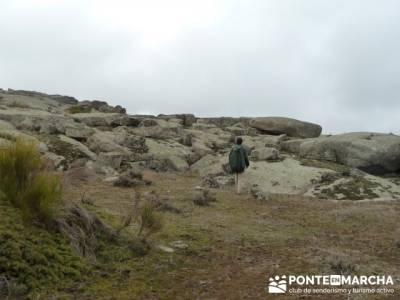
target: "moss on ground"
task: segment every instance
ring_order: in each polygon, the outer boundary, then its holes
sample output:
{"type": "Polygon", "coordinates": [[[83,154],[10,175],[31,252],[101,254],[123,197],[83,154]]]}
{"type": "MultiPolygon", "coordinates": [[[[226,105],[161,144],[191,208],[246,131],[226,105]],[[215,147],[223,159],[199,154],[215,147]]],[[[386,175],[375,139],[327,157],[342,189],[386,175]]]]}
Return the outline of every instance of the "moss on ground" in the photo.
{"type": "Polygon", "coordinates": [[[348,167],[343,165],[328,161],[319,160],[305,159],[300,159],[300,161],[302,165],[311,167],[328,169],[340,173],[345,174],[349,174],[351,169],[351,168],[348,167]]]}
{"type": "MultiPolygon", "coordinates": [[[[178,255],[171,261],[171,255],[158,250],[152,242],[143,244],[135,238],[135,230],[129,230],[119,237],[112,240],[100,238],[96,243],[95,259],[81,257],[75,253],[66,238],[56,232],[49,231],[30,223],[24,223],[19,210],[2,203],[0,207],[0,277],[5,276],[10,287],[9,291],[0,290],[0,299],[2,296],[21,297],[31,299],[46,299],[51,296],[62,299],[74,299],[76,294],[85,299],[105,299],[112,294],[115,299],[130,299],[142,296],[152,289],[157,291],[158,296],[168,292],[170,283],[163,273],[154,274],[154,270],[163,271],[171,271],[179,269],[184,265],[184,261],[178,255]],[[137,247],[148,247],[153,244],[153,249],[149,252],[137,247]],[[113,288],[110,294],[109,288],[113,288]]],[[[116,218],[104,212],[100,216],[117,224],[116,218]]],[[[170,228],[169,237],[173,239],[187,231],[177,230],[176,236],[170,228]]],[[[196,238],[198,242],[202,238],[196,238]]]]}
{"type": "Polygon", "coordinates": [[[44,295],[55,290],[69,289],[84,277],[89,268],[83,260],[76,254],[71,249],[68,242],[58,233],[45,230],[30,223],[24,223],[19,210],[2,203],[0,206],[0,275],[6,277],[10,284],[10,289],[7,293],[17,297],[20,294],[33,298],[39,295],[44,295]]]}
{"type": "Polygon", "coordinates": [[[342,182],[333,186],[321,189],[321,196],[330,199],[336,199],[340,196],[340,198],[350,200],[358,200],[379,198],[379,196],[374,190],[381,187],[380,184],[372,181],[360,176],[356,176],[345,182],[342,182]]]}

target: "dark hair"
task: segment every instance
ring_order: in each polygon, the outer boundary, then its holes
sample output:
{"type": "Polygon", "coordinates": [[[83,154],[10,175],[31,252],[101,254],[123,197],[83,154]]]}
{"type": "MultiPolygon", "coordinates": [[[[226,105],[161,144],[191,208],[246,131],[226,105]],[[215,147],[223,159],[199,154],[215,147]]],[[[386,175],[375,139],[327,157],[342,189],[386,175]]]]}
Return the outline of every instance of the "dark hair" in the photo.
{"type": "Polygon", "coordinates": [[[241,145],[243,141],[244,140],[240,137],[237,137],[235,142],[236,142],[237,145],[241,145]]]}

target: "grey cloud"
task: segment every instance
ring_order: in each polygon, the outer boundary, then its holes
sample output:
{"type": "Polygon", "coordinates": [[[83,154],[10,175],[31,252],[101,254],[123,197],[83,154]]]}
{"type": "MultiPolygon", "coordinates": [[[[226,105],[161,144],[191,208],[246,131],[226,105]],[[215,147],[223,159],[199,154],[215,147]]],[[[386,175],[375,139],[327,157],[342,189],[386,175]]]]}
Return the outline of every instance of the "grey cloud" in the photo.
{"type": "MultiPolygon", "coordinates": [[[[176,37],[152,46],[144,45],[136,29],[102,21],[96,17],[96,1],[60,1],[57,6],[46,1],[39,7],[23,5],[23,1],[9,1],[0,4],[3,15],[0,21],[0,86],[72,95],[84,99],[104,99],[112,103],[125,105],[130,113],[164,113],[191,112],[201,116],[249,116],[282,115],[317,122],[323,126],[325,132],[359,131],[363,130],[399,133],[400,122],[398,118],[400,88],[400,4],[396,1],[349,0],[251,1],[211,1],[216,16],[209,25],[200,21],[182,25],[176,37]]],[[[126,10],[139,8],[141,1],[117,1],[116,5],[126,5],[126,10]]],[[[147,24],[157,24],[161,11],[154,15],[148,14],[147,24]]],[[[178,11],[181,4],[190,2],[171,1],[175,6],[165,12],[178,11]]],[[[154,11],[166,7],[154,0],[154,11]]],[[[162,28],[163,23],[154,28],[162,28]]]]}

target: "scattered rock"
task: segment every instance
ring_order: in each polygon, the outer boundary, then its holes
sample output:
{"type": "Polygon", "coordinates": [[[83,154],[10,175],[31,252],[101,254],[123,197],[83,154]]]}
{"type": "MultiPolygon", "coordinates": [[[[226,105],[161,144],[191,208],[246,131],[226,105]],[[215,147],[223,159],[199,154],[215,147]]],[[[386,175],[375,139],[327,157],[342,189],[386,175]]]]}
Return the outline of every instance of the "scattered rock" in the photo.
{"type": "Polygon", "coordinates": [[[214,129],[218,127],[212,124],[202,123],[194,123],[192,126],[193,129],[202,131],[212,129],[214,129]]]}
{"type": "Polygon", "coordinates": [[[193,144],[193,135],[191,134],[187,134],[180,139],[180,143],[184,145],[185,146],[191,147],[193,144]]]}
{"type": "Polygon", "coordinates": [[[98,131],[88,138],[87,143],[90,150],[96,153],[105,152],[118,152],[123,153],[128,155],[132,153],[128,148],[121,145],[116,141],[124,140],[118,136],[118,134],[111,132],[102,132],[98,131]]]}
{"type": "Polygon", "coordinates": [[[209,206],[211,202],[215,202],[216,200],[216,196],[208,189],[203,189],[200,191],[196,191],[193,196],[193,198],[192,200],[195,205],[202,206],[209,206]]]}
{"type": "Polygon", "coordinates": [[[118,169],[121,165],[124,158],[126,158],[126,155],[122,153],[118,152],[101,152],[98,157],[97,163],[98,163],[104,166],[108,166],[114,169],[118,169]]]}
{"type": "Polygon", "coordinates": [[[237,136],[247,135],[245,134],[247,134],[247,130],[244,128],[236,126],[228,126],[230,127],[226,127],[225,129],[230,132],[237,136]]]}
{"type": "Polygon", "coordinates": [[[132,188],[130,187],[134,187],[144,185],[144,182],[140,180],[133,178],[127,175],[120,175],[113,183],[114,186],[132,188]]]}
{"type": "Polygon", "coordinates": [[[257,160],[276,161],[281,159],[280,153],[278,149],[265,147],[264,148],[260,148],[256,149],[251,152],[251,158],[257,160]]]}
{"type": "Polygon", "coordinates": [[[294,140],[290,140],[282,142],[280,146],[281,146],[281,150],[284,151],[291,153],[298,154],[300,153],[300,148],[301,144],[306,140],[300,139],[296,139],[294,140]]]}
{"type": "Polygon", "coordinates": [[[198,118],[197,123],[209,124],[213,124],[215,126],[222,128],[235,125],[235,124],[240,123],[246,126],[247,126],[250,120],[250,118],[242,117],[237,118],[231,117],[217,117],[213,118],[198,118]]]}
{"type": "Polygon", "coordinates": [[[125,187],[132,187],[145,185],[149,185],[152,183],[149,179],[144,180],[143,178],[143,174],[141,171],[133,170],[135,169],[131,169],[118,176],[117,178],[113,183],[114,186],[125,187]]]}
{"type": "Polygon", "coordinates": [[[174,115],[159,115],[158,117],[169,120],[170,119],[178,119],[182,121],[182,125],[188,127],[192,126],[197,120],[197,118],[192,114],[176,114],[174,115]]]}
{"type": "Polygon", "coordinates": [[[175,252],[173,248],[161,245],[158,245],[157,248],[163,252],[168,253],[173,253],[175,252]]]}
{"type": "Polygon", "coordinates": [[[176,122],[159,119],[144,119],[140,125],[136,128],[132,128],[132,133],[136,135],[144,137],[164,140],[173,138],[177,138],[181,136],[182,132],[182,125],[176,122]]]}
{"type": "Polygon", "coordinates": [[[184,171],[188,169],[189,167],[187,160],[178,156],[172,156],[166,158],[167,165],[173,170],[178,171],[184,171]]]}
{"type": "Polygon", "coordinates": [[[270,198],[270,193],[267,191],[260,189],[258,185],[253,185],[251,189],[250,188],[250,192],[256,200],[263,201],[269,200],[270,198]]]}
{"type": "Polygon", "coordinates": [[[127,115],[116,113],[103,113],[97,112],[99,113],[77,113],[72,115],[72,117],[76,122],[80,122],[85,124],[90,127],[107,127],[128,126],[131,124],[131,120],[127,115]]]}
{"type": "MultiPolygon", "coordinates": [[[[390,180],[367,177],[364,171],[374,175],[400,172],[400,137],[393,134],[365,133],[353,133],[331,136],[320,136],[321,129],[319,125],[287,118],[274,117],[260,118],[198,118],[190,114],[161,115],[157,117],[140,115],[129,116],[121,106],[112,107],[103,101],[78,101],[71,97],[46,94],[28,91],[0,90],[1,103],[0,110],[0,147],[8,145],[19,137],[37,143],[44,158],[55,168],[68,170],[76,166],[89,171],[94,175],[99,173],[108,176],[106,180],[121,186],[133,186],[147,183],[139,175],[131,174],[130,166],[141,170],[149,168],[159,171],[175,171],[182,172],[188,170],[198,172],[202,179],[202,186],[218,188],[232,183],[233,178],[229,173],[227,158],[235,136],[243,137],[246,150],[253,160],[243,179],[244,189],[260,199],[269,197],[269,193],[304,195],[340,199],[346,197],[354,198],[398,197],[400,193],[390,184],[390,180]],[[281,160],[281,152],[293,153],[292,157],[284,156],[286,160],[281,160]],[[380,184],[370,184],[371,180],[380,184]],[[266,161],[278,161],[272,164],[266,161]],[[362,170],[357,173],[354,168],[362,170]]],[[[202,191],[196,202],[207,205],[202,191]]]]}
{"type": "Polygon", "coordinates": [[[119,177],[117,176],[112,176],[110,177],[106,177],[104,180],[103,178],[103,182],[110,183],[114,184],[117,180],[118,182],[119,177]]]}
{"type": "Polygon", "coordinates": [[[211,188],[221,188],[221,187],[234,184],[234,177],[230,175],[226,176],[227,175],[218,175],[220,176],[214,175],[209,174],[202,177],[202,185],[211,188]]]}
{"type": "Polygon", "coordinates": [[[213,175],[211,176],[214,176],[226,175],[226,169],[224,169],[224,166],[227,162],[227,154],[224,156],[215,156],[210,154],[205,156],[198,161],[190,167],[190,170],[195,171],[199,173],[201,177],[213,175]]]}
{"type": "Polygon", "coordinates": [[[202,180],[202,185],[212,188],[220,188],[220,185],[216,178],[217,177],[211,176],[204,176],[202,180]]]}
{"type": "Polygon", "coordinates": [[[72,113],[76,112],[77,113],[81,112],[84,113],[89,113],[93,111],[93,110],[96,111],[104,113],[115,113],[124,114],[126,113],[126,109],[118,105],[114,107],[115,106],[111,106],[106,103],[108,102],[95,100],[91,101],[86,100],[78,103],[77,105],[70,107],[69,111],[72,113]]]}
{"type": "MultiPolygon", "coordinates": [[[[89,150],[89,148],[85,145],[76,140],[63,135],[60,135],[56,138],[51,139],[53,142],[52,147],[57,147],[59,155],[67,155],[66,157],[70,156],[64,152],[68,152],[70,148],[74,148],[75,153],[76,151],[81,153],[81,155],[76,155],[81,158],[84,157],[90,158],[91,160],[95,160],[97,159],[97,155],[93,152],[89,150]]],[[[72,158],[74,157],[76,156],[72,156],[72,158]]]]}
{"type": "Polygon", "coordinates": [[[148,147],[148,154],[151,158],[149,163],[154,165],[158,167],[176,171],[186,171],[189,167],[187,160],[188,155],[191,153],[190,149],[177,142],[173,141],[163,141],[152,139],[146,139],[146,144],[148,147]]]}
{"type": "Polygon", "coordinates": [[[178,249],[182,249],[183,250],[188,248],[189,246],[185,243],[183,241],[177,240],[178,241],[174,241],[170,243],[171,247],[178,249]]]}
{"type": "Polygon", "coordinates": [[[195,153],[190,153],[186,156],[186,160],[189,166],[193,165],[195,163],[201,159],[201,156],[199,154],[195,153]]]}
{"type": "Polygon", "coordinates": [[[71,123],[66,126],[65,131],[65,135],[80,141],[86,141],[88,137],[92,135],[94,132],[94,130],[80,123],[71,123]]]}
{"type": "Polygon", "coordinates": [[[143,256],[147,254],[151,250],[151,246],[148,241],[144,238],[134,238],[129,247],[131,251],[137,255],[143,256]]]}
{"type": "Polygon", "coordinates": [[[213,150],[208,147],[203,143],[200,141],[194,141],[196,142],[192,143],[192,151],[201,158],[207,155],[208,154],[212,154],[213,152],[213,150]]]}
{"type": "Polygon", "coordinates": [[[120,126],[113,130],[113,141],[119,145],[120,145],[127,148],[134,153],[138,153],[140,154],[147,153],[149,149],[147,145],[146,144],[146,139],[143,137],[134,135],[128,127],[120,126]]]}
{"type": "Polygon", "coordinates": [[[157,126],[158,124],[158,123],[155,119],[151,118],[147,118],[143,119],[139,125],[139,127],[146,127],[157,126]]]}
{"type": "Polygon", "coordinates": [[[47,152],[41,157],[49,163],[45,163],[45,165],[52,169],[57,169],[59,168],[64,169],[65,167],[64,162],[65,164],[65,157],[61,156],[51,152],[47,152]]]}

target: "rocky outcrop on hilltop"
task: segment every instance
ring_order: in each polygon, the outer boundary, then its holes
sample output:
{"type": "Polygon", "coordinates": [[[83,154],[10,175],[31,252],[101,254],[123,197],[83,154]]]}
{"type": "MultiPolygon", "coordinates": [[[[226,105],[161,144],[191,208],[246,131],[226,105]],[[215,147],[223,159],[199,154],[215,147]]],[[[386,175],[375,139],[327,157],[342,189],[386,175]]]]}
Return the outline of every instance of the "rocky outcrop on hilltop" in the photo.
{"type": "Polygon", "coordinates": [[[195,172],[201,176],[204,185],[214,188],[232,184],[233,178],[229,171],[227,158],[235,137],[240,136],[244,139],[245,147],[252,162],[244,177],[246,190],[259,199],[268,199],[270,194],[291,194],[334,199],[397,198],[400,194],[400,188],[396,183],[398,178],[385,178],[374,176],[400,172],[400,137],[392,134],[366,133],[351,133],[333,136],[320,136],[322,129],[319,125],[287,118],[275,117],[251,118],[200,118],[190,114],[158,115],[130,115],[120,106],[113,106],[104,101],[94,100],[79,101],[72,97],[17,90],[0,90],[0,147],[8,144],[17,138],[29,139],[37,144],[44,157],[57,169],[64,170],[83,167],[110,182],[122,174],[150,169],[160,172],[195,172]]]}
{"type": "Polygon", "coordinates": [[[279,117],[262,117],[260,118],[255,118],[250,120],[249,125],[263,132],[270,134],[285,134],[291,137],[312,138],[320,136],[323,128],[319,125],[294,119],[279,117]]]}
{"type": "Polygon", "coordinates": [[[9,95],[14,96],[24,96],[32,98],[38,98],[43,100],[45,98],[51,99],[59,103],[69,105],[73,105],[78,103],[78,100],[73,97],[60,95],[49,95],[47,94],[34,91],[18,90],[9,89],[7,90],[0,89],[0,93],[9,95]]]}

